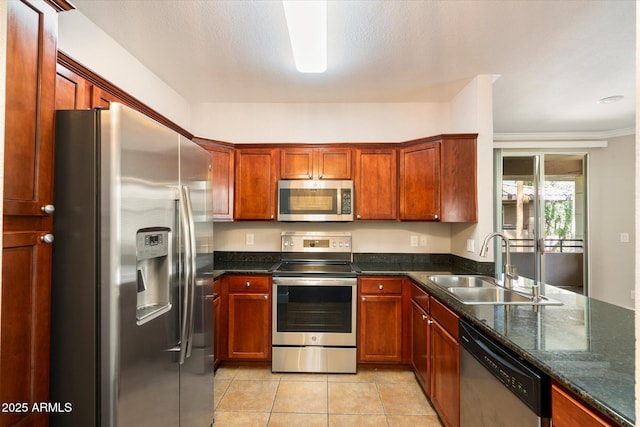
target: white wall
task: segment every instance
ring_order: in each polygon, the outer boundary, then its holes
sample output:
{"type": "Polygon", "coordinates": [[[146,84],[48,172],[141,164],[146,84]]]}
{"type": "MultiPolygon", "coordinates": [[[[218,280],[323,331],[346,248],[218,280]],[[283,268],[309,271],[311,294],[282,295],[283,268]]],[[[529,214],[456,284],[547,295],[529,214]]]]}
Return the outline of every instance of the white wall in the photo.
{"type": "Polygon", "coordinates": [[[359,253],[450,253],[450,227],[445,224],[413,222],[401,223],[367,223],[363,222],[343,223],[282,223],[239,222],[235,223],[215,223],[215,250],[221,251],[274,252],[280,252],[280,233],[286,231],[352,232],[353,251],[359,253]],[[411,235],[427,237],[426,246],[410,247],[411,235]],[[253,234],[254,245],[246,245],[246,234],[253,234]]]}
{"type": "Polygon", "coordinates": [[[306,142],[310,143],[331,142],[399,142],[443,133],[449,126],[449,110],[448,103],[238,103],[204,103],[191,106],[191,131],[197,136],[237,143],[262,142],[306,142]]]}
{"type": "Polygon", "coordinates": [[[185,129],[189,129],[189,104],[183,97],[161,80],[150,70],[81,13],[76,10],[58,14],[59,22],[58,49],[99,75],[185,129]]]}
{"type": "Polygon", "coordinates": [[[478,133],[477,146],[477,174],[478,208],[478,224],[453,224],[451,238],[452,253],[464,257],[477,260],[488,261],[493,261],[493,252],[489,251],[487,259],[478,256],[481,243],[485,235],[493,231],[493,126],[492,87],[494,79],[492,75],[480,75],[473,79],[451,102],[451,125],[448,132],[455,133],[478,133]],[[473,240],[474,251],[467,251],[467,240],[473,240]]]}
{"type": "Polygon", "coordinates": [[[635,253],[635,244],[637,237],[635,233],[635,156],[635,135],[611,138],[606,148],[594,149],[589,150],[588,178],[589,218],[589,241],[591,268],[590,273],[590,296],[598,299],[629,308],[634,308],[634,302],[631,298],[631,293],[634,289],[635,253]],[[630,233],[630,243],[620,243],[620,233],[630,233]]]}

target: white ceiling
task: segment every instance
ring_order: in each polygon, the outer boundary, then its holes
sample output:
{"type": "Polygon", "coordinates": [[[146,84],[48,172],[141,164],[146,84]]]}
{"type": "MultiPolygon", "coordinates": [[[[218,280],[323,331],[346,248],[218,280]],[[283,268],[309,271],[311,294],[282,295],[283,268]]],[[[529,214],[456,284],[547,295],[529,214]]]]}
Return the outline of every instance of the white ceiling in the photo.
{"type": "Polygon", "coordinates": [[[478,74],[501,75],[494,84],[494,132],[608,132],[635,127],[635,0],[554,1],[520,0],[409,0],[330,0],[328,8],[328,72],[314,75],[297,73],[294,66],[281,1],[204,0],[73,0],[76,7],[191,103],[210,102],[418,102],[447,101],[467,82],[478,74]],[[625,100],[614,104],[600,105],[597,100],[612,95],[625,95],[625,100]]]}

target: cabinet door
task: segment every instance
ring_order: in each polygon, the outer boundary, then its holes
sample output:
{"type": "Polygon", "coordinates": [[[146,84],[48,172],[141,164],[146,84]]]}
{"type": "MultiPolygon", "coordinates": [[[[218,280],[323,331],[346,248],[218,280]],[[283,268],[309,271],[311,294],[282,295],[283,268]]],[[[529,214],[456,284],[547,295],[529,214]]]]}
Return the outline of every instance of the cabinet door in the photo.
{"type": "Polygon", "coordinates": [[[254,359],[269,360],[271,351],[271,324],[269,294],[231,293],[228,298],[229,327],[228,342],[229,349],[228,356],[234,359],[254,359]]]}
{"type": "Polygon", "coordinates": [[[397,149],[358,149],[355,154],[356,160],[355,186],[356,220],[394,220],[398,218],[397,179],[397,149]]]}
{"type": "MultiPolygon", "coordinates": [[[[51,272],[51,246],[40,243],[41,232],[16,232],[3,235],[3,256],[2,293],[0,299],[2,301],[0,347],[2,354],[0,361],[0,402],[24,402],[30,404],[48,401],[49,389],[50,280],[51,272]]],[[[4,412],[0,413],[0,425],[32,425],[46,425],[47,415],[43,414],[16,411],[4,412]]]]}
{"type": "Polygon", "coordinates": [[[601,427],[610,426],[614,424],[607,421],[589,408],[568,392],[563,389],[556,384],[552,384],[551,391],[551,405],[552,425],[555,427],[571,427],[575,426],[586,427],[601,427]]]}
{"type": "Polygon", "coordinates": [[[313,149],[309,148],[285,148],[281,150],[280,158],[281,160],[280,175],[281,179],[314,179],[314,162],[313,149]]]}
{"type": "Polygon", "coordinates": [[[317,179],[340,179],[347,180],[352,179],[352,166],[351,149],[343,148],[320,148],[315,151],[316,175],[317,179]]]}
{"type": "Polygon", "coordinates": [[[436,142],[413,145],[400,150],[400,184],[399,188],[400,208],[400,220],[438,220],[440,216],[440,144],[436,142]]]}
{"type": "Polygon", "coordinates": [[[43,215],[40,207],[52,203],[52,180],[54,125],[54,97],[56,73],[56,50],[57,18],[54,10],[41,1],[7,1],[6,108],[4,166],[4,215],[43,215]]]}
{"type": "Polygon", "coordinates": [[[460,411],[459,403],[460,399],[459,382],[459,343],[436,321],[431,324],[431,393],[430,397],[433,404],[444,423],[448,427],[459,427],[460,411]]]}
{"type": "Polygon", "coordinates": [[[416,302],[412,300],[411,337],[411,365],[418,380],[427,395],[431,395],[430,382],[430,323],[431,321],[429,316],[416,302]]]}
{"type": "Polygon", "coordinates": [[[219,221],[229,221],[233,220],[234,175],[234,153],[233,149],[225,147],[205,146],[212,158],[212,165],[213,219],[219,221]]]}
{"type": "Polygon", "coordinates": [[[235,219],[240,220],[273,220],[276,214],[277,196],[276,191],[279,159],[277,150],[260,148],[254,149],[241,149],[236,150],[236,155],[235,205],[235,219]]]}
{"type": "Polygon", "coordinates": [[[89,99],[90,97],[90,86],[85,79],[79,76],[75,73],[69,70],[60,64],[57,64],[55,98],[55,106],[56,110],[63,109],[84,109],[90,107],[89,99]]]}
{"type": "Polygon", "coordinates": [[[441,222],[477,222],[477,181],[476,140],[474,136],[468,138],[444,138],[442,142],[441,165],[441,189],[442,193],[441,202],[441,222]]]}
{"type": "Polygon", "coordinates": [[[359,322],[358,326],[359,330],[358,345],[359,360],[365,362],[400,362],[402,358],[402,297],[393,295],[362,295],[359,302],[358,313],[359,322]]]}

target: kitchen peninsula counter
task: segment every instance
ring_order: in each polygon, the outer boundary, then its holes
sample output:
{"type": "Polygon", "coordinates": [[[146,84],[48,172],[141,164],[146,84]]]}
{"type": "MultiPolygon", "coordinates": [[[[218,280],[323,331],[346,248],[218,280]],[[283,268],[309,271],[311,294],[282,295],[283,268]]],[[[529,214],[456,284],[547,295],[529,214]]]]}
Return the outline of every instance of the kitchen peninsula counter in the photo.
{"type": "MultiPolygon", "coordinates": [[[[621,425],[630,427],[635,425],[634,370],[635,355],[634,312],[630,310],[545,284],[540,284],[541,295],[560,301],[563,305],[550,305],[537,307],[512,305],[464,305],[436,285],[429,282],[427,278],[430,273],[420,272],[408,272],[410,278],[462,317],[474,324],[492,338],[537,367],[599,411],[621,425]]],[[[521,278],[517,284],[529,289],[535,282],[521,278]]]]}

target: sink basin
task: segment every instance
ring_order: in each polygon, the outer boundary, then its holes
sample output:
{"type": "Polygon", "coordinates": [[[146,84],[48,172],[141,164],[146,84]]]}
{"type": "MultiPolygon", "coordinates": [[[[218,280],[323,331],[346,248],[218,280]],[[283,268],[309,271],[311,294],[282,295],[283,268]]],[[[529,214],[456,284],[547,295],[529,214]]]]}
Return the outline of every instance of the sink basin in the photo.
{"type": "Polygon", "coordinates": [[[505,304],[516,305],[561,305],[561,302],[542,296],[538,302],[533,301],[533,296],[505,288],[498,284],[493,278],[486,276],[460,275],[434,275],[428,277],[428,280],[441,287],[452,296],[464,304],[475,305],[505,304]]]}
{"type": "Polygon", "coordinates": [[[428,277],[431,282],[439,286],[447,288],[493,288],[498,286],[493,278],[486,276],[464,275],[433,275],[428,277]]]}

